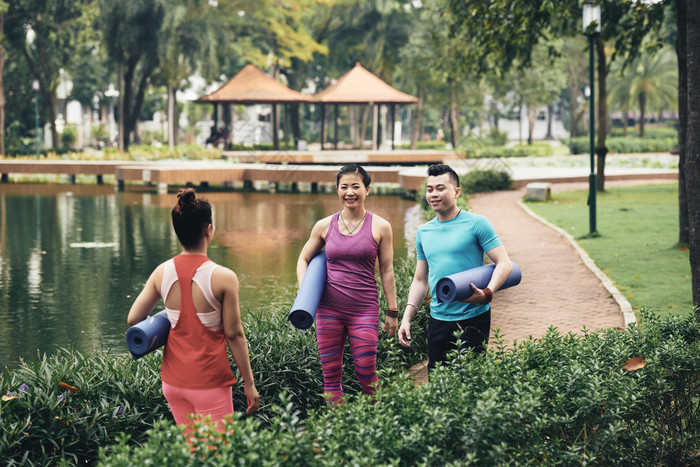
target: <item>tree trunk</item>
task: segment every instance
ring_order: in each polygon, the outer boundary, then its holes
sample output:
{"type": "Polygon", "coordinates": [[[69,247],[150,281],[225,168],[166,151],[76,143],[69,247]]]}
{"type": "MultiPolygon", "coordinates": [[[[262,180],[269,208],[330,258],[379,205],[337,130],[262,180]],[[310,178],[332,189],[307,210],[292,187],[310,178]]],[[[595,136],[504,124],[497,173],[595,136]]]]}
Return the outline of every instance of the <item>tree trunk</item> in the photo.
{"type": "Polygon", "coordinates": [[[46,94],[45,98],[49,104],[49,113],[50,123],[52,138],[52,147],[55,148],[61,147],[60,146],[56,124],[56,94],[55,89],[51,89],[44,93],[46,94]]]}
{"type": "Polygon", "coordinates": [[[132,58],[126,71],[124,82],[124,98],[123,100],[125,120],[122,125],[120,121],[120,130],[124,127],[124,144],[125,150],[127,152],[131,134],[134,134],[136,139],[136,134],[138,118],[150,77],[152,72],[152,68],[142,69],[139,65],[138,58],[132,58]],[[135,90],[133,80],[136,75],[137,69],[141,69],[140,77],[135,90]]]}
{"type": "Polygon", "coordinates": [[[598,69],[598,83],[597,132],[597,144],[595,150],[597,157],[597,174],[596,183],[598,191],[604,191],[605,183],[605,160],[608,149],[605,145],[606,140],[608,115],[606,82],[607,72],[607,65],[604,50],[604,43],[599,34],[595,39],[597,51],[598,69]]]}
{"type": "Polygon", "coordinates": [[[577,99],[577,95],[580,91],[575,88],[569,88],[569,105],[571,122],[570,127],[570,137],[573,138],[578,136],[578,126],[580,121],[581,115],[579,111],[578,103],[577,99]]]}
{"type": "MultiPolygon", "coordinates": [[[[5,157],[5,104],[4,83],[3,79],[4,73],[5,51],[4,44],[4,39],[0,43],[0,156],[5,157]]],[[[4,37],[4,15],[0,15],[0,36],[4,37]]]]}
{"type": "Polygon", "coordinates": [[[290,108],[290,118],[291,130],[295,144],[301,137],[300,122],[300,104],[292,104],[290,108]]]}
{"type": "Polygon", "coordinates": [[[498,105],[496,101],[497,100],[492,99],[491,102],[491,114],[493,118],[493,128],[497,131],[498,131],[499,121],[499,112],[498,105]]]}
{"type": "MultiPolygon", "coordinates": [[[[692,281],[692,291],[693,303],[695,307],[700,307],[700,3],[693,1],[687,1],[687,29],[686,33],[687,43],[687,83],[688,115],[686,141],[686,156],[685,167],[689,225],[689,251],[692,281]]],[[[700,318],[700,310],[697,315],[700,318]]]]}
{"type": "Polygon", "coordinates": [[[534,138],[533,139],[534,129],[535,125],[537,116],[537,109],[533,107],[528,106],[527,112],[528,122],[528,133],[527,144],[532,146],[534,138]]]}
{"type": "Polygon", "coordinates": [[[417,142],[421,140],[421,132],[423,113],[424,97],[424,93],[423,88],[419,86],[417,91],[418,97],[417,107],[415,116],[413,122],[413,129],[411,137],[411,149],[414,150],[417,148],[417,142]]]}
{"type": "Polygon", "coordinates": [[[639,101],[640,111],[640,137],[642,138],[644,137],[645,121],[646,92],[641,92],[638,97],[639,101]]]}
{"type": "Polygon", "coordinates": [[[687,11],[686,0],[676,0],[676,21],[678,33],[676,48],[678,60],[678,98],[679,120],[678,134],[679,146],[679,161],[678,165],[679,191],[679,246],[688,245],[689,241],[688,210],[688,204],[686,192],[685,162],[686,158],[686,138],[687,130],[688,108],[687,68],[686,19],[687,11]]]}
{"type": "Polygon", "coordinates": [[[452,83],[450,91],[450,116],[452,139],[451,137],[453,149],[457,150],[459,141],[459,117],[457,97],[457,93],[456,84],[452,83]]]}
{"type": "Polygon", "coordinates": [[[124,63],[123,60],[119,62],[118,69],[118,120],[119,118],[118,127],[118,147],[119,151],[124,152],[128,150],[128,139],[125,133],[125,108],[126,110],[125,101],[125,76],[124,63]]]}
{"type": "Polygon", "coordinates": [[[547,132],[545,138],[545,139],[550,140],[554,139],[552,134],[553,116],[554,111],[553,110],[553,105],[549,104],[547,107],[547,132]]]}
{"type": "Polygon", "coordinates": [[[282,104],[284,115],[283,126],[283,130],[285,149],[288,150],[290,149],[290,142],[289,138],[291,130],[290,127],[290,104],[282,104]]]}
{"type": "Polygon", "coordinates": [[[168,146],[170,150],[173,150],[175,145],[177,144],[176,138],[177,132],[177,116],[176,107],[177,109],[175,94],[176,96],[176,90],[172,85],[168,84],[167,86],[168,110],[168,146]]]}
{"type": "Polygon", "coordinates": [[[360,144],[360,148],[363,149],[365,140],[367,127],[367,123],[369,118],[369,114],[372,108],[372,105],[365,105],[362,113],[361,132],[360,137],[361,139],[360,144]]]}
{"type": "Polygon", "coordinates": [[[359,129],[358,120],[357,110],[357,106],[353,105],[349,105],[348,108],[349,132],[350,141],[353,148],[356,149],[360,147],[359,129]]]}

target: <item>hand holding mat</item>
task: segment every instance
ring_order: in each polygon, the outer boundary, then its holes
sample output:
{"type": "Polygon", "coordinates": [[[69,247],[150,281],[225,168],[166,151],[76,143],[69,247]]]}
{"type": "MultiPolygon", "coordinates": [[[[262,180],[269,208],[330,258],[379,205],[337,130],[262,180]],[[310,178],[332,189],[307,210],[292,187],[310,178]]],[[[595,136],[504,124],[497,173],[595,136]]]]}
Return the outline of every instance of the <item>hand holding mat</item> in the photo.
{"type": "Polygon", "coordinates": [[[127,330],[125,338],[127,347],[135,360],[153,351],[162,346],[166,343],[169,332],[171,326],[165,309],[158,313],[145,319],[127,330]]]}
{"type": "MultiPolygon", "coordinates": [[[[482,289],[487,287],[495,268],[495,264],[488,264],[444,277],[437,282],[436,291],[438,302],[450,302],[463,300],[469,298],[473,293],[470,283],[474,283],[477,288],[482,289]]],[[[521,272],[519,267],[515,262],[511,261],[513,269],[508,277],[498,290],[508,288],[519,284],[521,280],[521,272]]]]}
{"type": "Polygon", "coordinates": [[[327,277],[326,256],[325,250],[321,250],[309,263],[307,270],[305,274],[289,315],[288,320],[296,327],[303,330],[308,329],[313,324],[317,310],[319,304],[325,287],[327,277]]]}

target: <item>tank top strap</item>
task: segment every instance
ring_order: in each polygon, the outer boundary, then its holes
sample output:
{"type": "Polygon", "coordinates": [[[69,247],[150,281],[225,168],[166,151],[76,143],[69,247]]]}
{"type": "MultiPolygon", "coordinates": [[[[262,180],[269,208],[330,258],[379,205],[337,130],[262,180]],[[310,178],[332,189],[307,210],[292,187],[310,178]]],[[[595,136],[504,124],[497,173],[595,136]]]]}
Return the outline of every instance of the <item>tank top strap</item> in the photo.
{"type": "Polygon", "coordinates": [[[359,233],[364,236],[367,236],[368,232],[373,239],[372,232],[373,213],[369,211],[366,211],[366,215],[359,233]]]}
{"type": "Polygon", "coordinates": [[[332,215],[332,216],[330,224],[328,230],[326,234],[326,239],[330,236],[332,236],[336,234],[336,232],[339,236],[340,232],[338,227],[338,223],[340,212],[341,211],[339,211],[332,215]]]}

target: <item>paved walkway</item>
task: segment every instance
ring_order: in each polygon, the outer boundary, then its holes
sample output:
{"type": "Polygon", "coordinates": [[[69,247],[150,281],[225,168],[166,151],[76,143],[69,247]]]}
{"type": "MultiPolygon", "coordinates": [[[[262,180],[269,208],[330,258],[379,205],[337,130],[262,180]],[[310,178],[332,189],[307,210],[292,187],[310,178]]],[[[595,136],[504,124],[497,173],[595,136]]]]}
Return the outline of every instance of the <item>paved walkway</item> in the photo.
{"type": "MultiPolygon", "coordinates": [[[[529,215],[518,203],[525,193],[525,189],[471,195],[468,202],[473,212],[487,216],[506,247],[510,256],[521,268],[523,279],[518,286],[495,293],[492,308],[492,329],[498,328],[506,343],[544,335],[550,326],[555,326],[563,334],[570,332],[580,333],[584,326],[592,330],[607,328],[624,328],[624,320],[620,306],[611,296],[599,277],[587,267],[577,250],[563,235],[529,215]]],[[[656,180],[630,180],[607,182],[606,186],[613,186],[670,182],[667,178],[656,180]]],[[[553,193],[588,188],[587,183],[552,184],[553,193]]],[[[423,364],[418,364],[411,370],[419,384],[427,379],[427,371],[423,364]]]]}

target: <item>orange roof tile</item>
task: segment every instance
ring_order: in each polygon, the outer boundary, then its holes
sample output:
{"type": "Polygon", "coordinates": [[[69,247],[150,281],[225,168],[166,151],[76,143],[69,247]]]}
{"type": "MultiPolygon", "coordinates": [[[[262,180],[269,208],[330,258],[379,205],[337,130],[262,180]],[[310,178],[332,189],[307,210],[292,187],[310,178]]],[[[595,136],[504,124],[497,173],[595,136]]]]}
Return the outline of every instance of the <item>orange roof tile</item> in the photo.
{"type": "Polygon", "coordinates": [[[290,89],[253,65],[248,64],[238,73],[220,88],[212,93],[198,98],[195,102],[227,102],[245,104],[287,102],[308,102],[311,97],[290,89]]]}
{"type": "Polygon", "coordinates": [[[354,68],[341,77],[333,84],[312,96],[311,102],[334,103],[350,104],[357,103],[414,103],[419,100],[415,97],[397,90],[361,66],[358,61],[354,68]]]}

